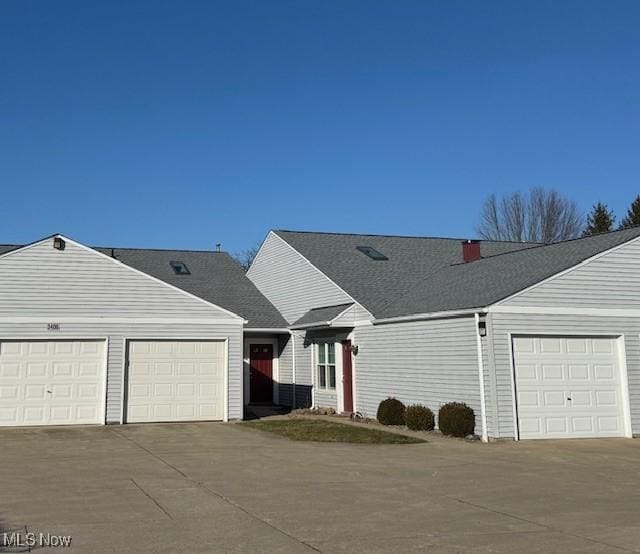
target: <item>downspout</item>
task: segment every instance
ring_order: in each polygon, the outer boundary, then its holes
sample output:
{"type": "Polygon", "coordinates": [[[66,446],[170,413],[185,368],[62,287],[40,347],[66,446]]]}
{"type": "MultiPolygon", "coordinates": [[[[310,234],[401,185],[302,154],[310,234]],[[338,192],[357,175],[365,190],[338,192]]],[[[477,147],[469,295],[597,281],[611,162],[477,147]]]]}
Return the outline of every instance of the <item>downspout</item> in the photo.
{"type": "Polygon", "coordinates": [[[482,344],[482,340],[479,329],[480,318],[480,314],[476,312],[474,315],[477,347],[478,367],[479,376],[480,394],[481,419],[482,431],[482,442],[488,442],[486,410],[485,388],[482,344]]]}
{"type": "Polygon", "coordinates": [[[292,409],[296,410],[296,348],[295,341],[296,337],[292,330],[290,334],[292,342],[292,389],[293,393],[292,404],[292,409]]]}

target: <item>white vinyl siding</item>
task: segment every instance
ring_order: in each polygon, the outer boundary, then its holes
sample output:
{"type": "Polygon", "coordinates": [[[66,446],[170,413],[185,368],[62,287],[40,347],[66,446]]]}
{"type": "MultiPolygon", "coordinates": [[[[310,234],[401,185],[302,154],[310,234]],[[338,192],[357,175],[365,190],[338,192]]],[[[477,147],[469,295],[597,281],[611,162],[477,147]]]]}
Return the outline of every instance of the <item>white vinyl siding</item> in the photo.
{"type": "Polygon", "coordinates": [[[498,411],[495,374],[493,369],[495,365],[494,358],[493,343],[491,337],[492,330],[491,327],[491,318],[487,316],[486,320],[487,328],[487,332],[486,336],[482,337],[482,363],[484,374],[484,393],[486,409],[487,425],[487,436],[494,438],[498,436],[498,411]]]}
{"type": "Polygon", "coordinates": [[[360,349],[355,357],[356,409],[371,417],[375,417],[379,403],[387,397],[395,397],[407,404],[424,404],[436,413],[442,404],[455,401],[467,403],[475,412],[476,424],[476,433],[481,434],[480,392],[475,321],[473,316],[467,317],[356,327],[354,342],[360,349]]]}
{"type": "Polygon", "coordinates": [[[332,321],[332,327],[353,327],[355,322],[368,321],[373,319],[370,313],[360,305],[356,303],[332,321]]]}
{"type": "Polygon", "coordinates": [[[513,335],[597,336],[624,337],[632,432],[640,435],[640,318],[602,317],[581,315],[489,313],[495,367],[492,371],[492,378],[495,382],[497,417],[498,427],[495,434],[501,437],[515,437],[513,404],[512,365],[509,332],[513,335]]]}
{"type": "Polygon", "coordinates": [[[278,383],[279,391],[279,404],[286,406],[293,407],[293,341],[290,335],[278,335],[278,343],[279,361],[278,359],[279,373],[278,383]]]}
{"type": "Polygon", "coordinates": [[[315,399],[315,406],[322,408],[332,408],[336,410],[338,409],[337,402],[338,404],[336,389],[332,389],[320,388],[316,386],[314,389],[315,399]]]}
{"type": "Polygon", "coordinates": [[[301,337],[294,335],[279,335],[279,348],[280,356],[278,361],[279,373],[279,404],[286,406],[293,406],[294,376],[293,365],[294,358],[293,347],[295,341],[296,385],[295,389],[296,399],[295,408],[305,408],[311,406],[311,391],[313,371],[312,372],[313,358],[312,353],[313,349],[311,345],[304,346],[304,341],[301,337]]]}
{"type": "Polygon", "coordinates": [[[289,323],[293,323],[309,310],[315,308],[353,302],[350,297],[282,239],[270,232],[247,275],[257,287],[281,313],[289,323]]]}
{"type": "Polygon", "coordinates": [[[136,317],[179,317],[236,319],[226,312],[113,261],[98,253],[67,241],[65,250],[57,250],[52,247],[53,238],[0,257],[0,317],[48,316],[53,318],[65,316],[136,317]]]}
{"type": "Polygon", "coordinates": [[[295,348],[296,380],[296,406],[299,408],[311,406],[313,397],[313,365],[314,365],[312,345],[305,343],[305,341],[300,335],[294,334],[295,348]]]}
{"type": "Polygon", "coordinates": [[[501,303],[505,305],[538,307],[545,306],[557,308],[562,307],[619,309],[640,309],[640,239],[635,239],[615,249],[536,286],[501,303]]]}

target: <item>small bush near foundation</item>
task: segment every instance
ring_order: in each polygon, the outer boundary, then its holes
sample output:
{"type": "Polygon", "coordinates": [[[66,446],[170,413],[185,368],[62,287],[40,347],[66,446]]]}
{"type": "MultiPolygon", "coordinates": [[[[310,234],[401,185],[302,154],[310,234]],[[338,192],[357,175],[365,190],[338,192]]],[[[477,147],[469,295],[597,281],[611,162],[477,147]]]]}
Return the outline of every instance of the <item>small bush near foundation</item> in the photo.
{"type": "Polygon", "coordinates": [[[404,404],[400,401],[394,398],[388,398],[380,403],[377,412],[377,418],[380,423],[384,425],[405,425],[405,413],[406,409],[404,404]]]}
{"type": "Polygon", "coordinates": [[[474,433],[475,425],[475,416],[473,411],[470,407],[463,403],[452,402],[441,406],[438,415],[438,427],[443,434],[458,437],[465,437],[474,433]]]}
{"type": "Polygon", "coordinates": [[[426,431],[433,430],[435,425],[434,416],[433,412],[427,407],[420,405],[411,405],[406,408],[405,417],[406,426],[411,430],[420,431],[426,431]]]}

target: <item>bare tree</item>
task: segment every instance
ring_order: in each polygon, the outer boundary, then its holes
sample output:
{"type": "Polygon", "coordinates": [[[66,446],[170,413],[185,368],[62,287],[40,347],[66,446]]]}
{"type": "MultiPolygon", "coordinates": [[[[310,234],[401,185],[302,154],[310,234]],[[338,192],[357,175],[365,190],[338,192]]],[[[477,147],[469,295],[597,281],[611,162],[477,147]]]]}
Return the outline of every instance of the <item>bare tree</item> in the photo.
{"type": "Polygon", "coordinates": [[[486,200],[483,206],[477,231],[481,238],[488,240],[505,240],[521,242],[540,242],[547,243],[579,237],[583,229],[583,219],[578,210],[576,203],[556,191],[535,187],[527,193],[516,192],[499,198],[493,193],[486,200]]]}
{"type": "Polygon", "coordinates": [[[248,249],[244,250],[233,255],[234,259],[238,262],[245,271],[246,272],[250,267],[252,263],[260,248],[260,244],[257,244],[252,247],[248,249]]]}

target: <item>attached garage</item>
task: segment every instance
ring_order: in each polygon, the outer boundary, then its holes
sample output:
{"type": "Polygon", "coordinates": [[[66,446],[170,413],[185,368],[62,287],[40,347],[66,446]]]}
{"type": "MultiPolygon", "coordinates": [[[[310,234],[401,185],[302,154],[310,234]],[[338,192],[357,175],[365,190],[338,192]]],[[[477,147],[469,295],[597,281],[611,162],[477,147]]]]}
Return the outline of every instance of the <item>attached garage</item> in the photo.
{"type": "Polygon", "coordinates": [[[521,439],[612,437],[626,436],[626,393],[618,339],[614,337],[572,336],[517,336],[512,338],[515,381],[516,406],[519,435],[521,439]]]}
{"type": "Polygon", "coordinates": [[[105,413],[106,347],[105,340],[33,340],[25,341],[14,340],[0,342],[0,426],[92,424],[104,423],[105,413]]]}
{"type": "Polygon", "coordinates": [[[214,303],[212,296],[225,298],[234,289],[228,283],[247,281],[243,271],[226,253],[125,249],[93,249],[57,235],[23,247],[13,248],[3,254],[0,244],[0,427],[29,425],[118,424],[129,422],[224,421],[243,418],[242,378],[242,347],[244,318],[214,303]]]}
{"type": "Polygon", "coordinates": [[[227,344],[225,340],[198,341],[186,340],[177,341],[167,340],[136,340],[128,342],[127,373],[126,423],[213,420],[222,420],[224,416],[225,373],[227,354],[227,344]]]}

